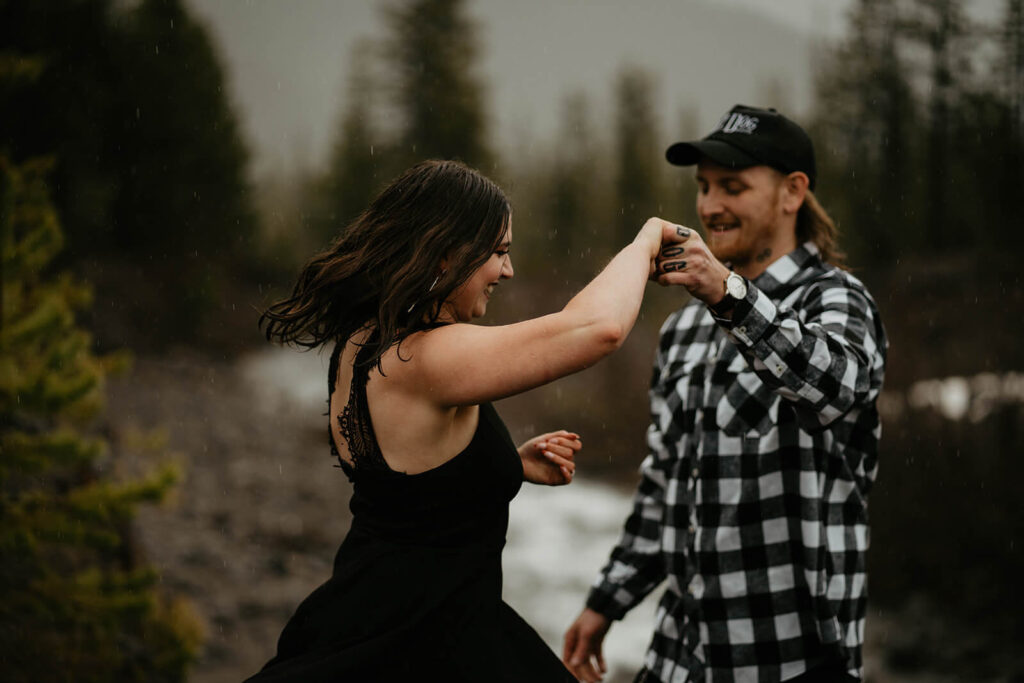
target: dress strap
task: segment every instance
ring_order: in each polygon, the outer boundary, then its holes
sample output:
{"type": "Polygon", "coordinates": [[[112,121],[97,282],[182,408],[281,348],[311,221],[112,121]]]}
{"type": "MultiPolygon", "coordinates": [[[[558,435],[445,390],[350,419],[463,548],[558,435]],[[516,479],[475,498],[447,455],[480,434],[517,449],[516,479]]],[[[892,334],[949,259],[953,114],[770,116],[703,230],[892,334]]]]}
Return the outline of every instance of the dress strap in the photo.
{"type": "Polygon", "coordinates": [[[344,348],[344,343],[340,342],[336,342],[335,346],[330,356],[328,374],[328,404],[333,394],[336,386],[337,374],[339,367],[340,356],[344,348]]]}

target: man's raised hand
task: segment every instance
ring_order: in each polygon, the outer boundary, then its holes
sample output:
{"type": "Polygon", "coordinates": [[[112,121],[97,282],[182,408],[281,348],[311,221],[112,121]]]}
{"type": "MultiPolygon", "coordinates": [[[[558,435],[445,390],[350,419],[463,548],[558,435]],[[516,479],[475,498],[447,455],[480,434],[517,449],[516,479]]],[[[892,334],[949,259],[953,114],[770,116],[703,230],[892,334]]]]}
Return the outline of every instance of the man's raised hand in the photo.
{"type": "Polygon", "coordinates": [[[682,226],[676,226],[679,230],[672,241],[664,241],[661,249],[655,260],[655,266],[652,278],[663,286],[680,285],[684,287],[696,298],[709,305],[717,304],[725,295],[724,282],[730,270],[712,254],[704,241],[696,231],[682,226]]]}

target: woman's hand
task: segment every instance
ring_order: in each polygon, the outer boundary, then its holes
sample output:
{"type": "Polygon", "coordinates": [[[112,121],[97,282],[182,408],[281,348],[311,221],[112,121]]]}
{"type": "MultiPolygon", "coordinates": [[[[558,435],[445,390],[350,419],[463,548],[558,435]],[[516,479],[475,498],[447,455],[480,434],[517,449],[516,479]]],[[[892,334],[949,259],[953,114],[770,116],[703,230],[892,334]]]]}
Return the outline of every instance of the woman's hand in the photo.
{"type": "Polygon", "coordinates": [[[643,245],[651,255],[651,267],[649,275],[651,280],[657,280],[659,274],[657,266],[663,249],[669,249],[688,239],[694,231],[684,226],[669,222],[653,216],[645,222],[634,241],[643,245]]]}
{"type": "Polygon", "coordinates": [[[525,479],[531,483],[555,486],[571,483],[575,470],[574,455],[583,447],[578,434],[563,430],[559,431],[538,435],[523,443],[518,449],[523,465],[525,479]]]}

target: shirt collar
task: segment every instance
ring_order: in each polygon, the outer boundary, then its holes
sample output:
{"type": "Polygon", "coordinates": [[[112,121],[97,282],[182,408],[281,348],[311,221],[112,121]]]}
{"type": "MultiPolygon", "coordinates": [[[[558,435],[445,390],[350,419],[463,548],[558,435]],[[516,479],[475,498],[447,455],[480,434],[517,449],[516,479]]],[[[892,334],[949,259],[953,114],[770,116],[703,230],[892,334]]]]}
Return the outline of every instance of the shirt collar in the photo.
{"type": "Polygon", "coordinates": [[[821,265],[819,249],[813,242],[809,241],[799,245],[796,249],[775,261],[761,274],[752,281],[755,286],[763,292],[770,295],[778,293],[789,285],[799,284],[810,271],[820,269],[821,265]]]}

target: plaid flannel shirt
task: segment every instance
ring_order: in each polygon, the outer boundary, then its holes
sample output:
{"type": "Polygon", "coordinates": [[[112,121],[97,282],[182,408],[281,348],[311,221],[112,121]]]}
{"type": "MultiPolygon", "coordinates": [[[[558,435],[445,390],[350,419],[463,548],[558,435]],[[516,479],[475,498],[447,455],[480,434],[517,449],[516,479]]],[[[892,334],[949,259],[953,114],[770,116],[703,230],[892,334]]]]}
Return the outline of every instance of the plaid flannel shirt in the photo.
{"type": "Polygon", "coordinates": [[[657,611],[654,637],[645,658],[646,681],[781,681],[838,655],[850,673],[860,677],[866,596],[865,554],[869,541],[866,497],[876,474],[880,424],[875,404],[883,381],[886,340],[874,301],[855,276],[821,262],[814,244],[806,243],[779,260],[748,285],[748,294],[734,308],[731,322],[717,319],[697,300],[671,315],[663,326],[650,390],[652,422],[648,432],[649,453],[641,467],[642,478],[621,538],[588,597],[587,606],[613,619],[620,618],[666,578],[668,584],[657,611]]]}

